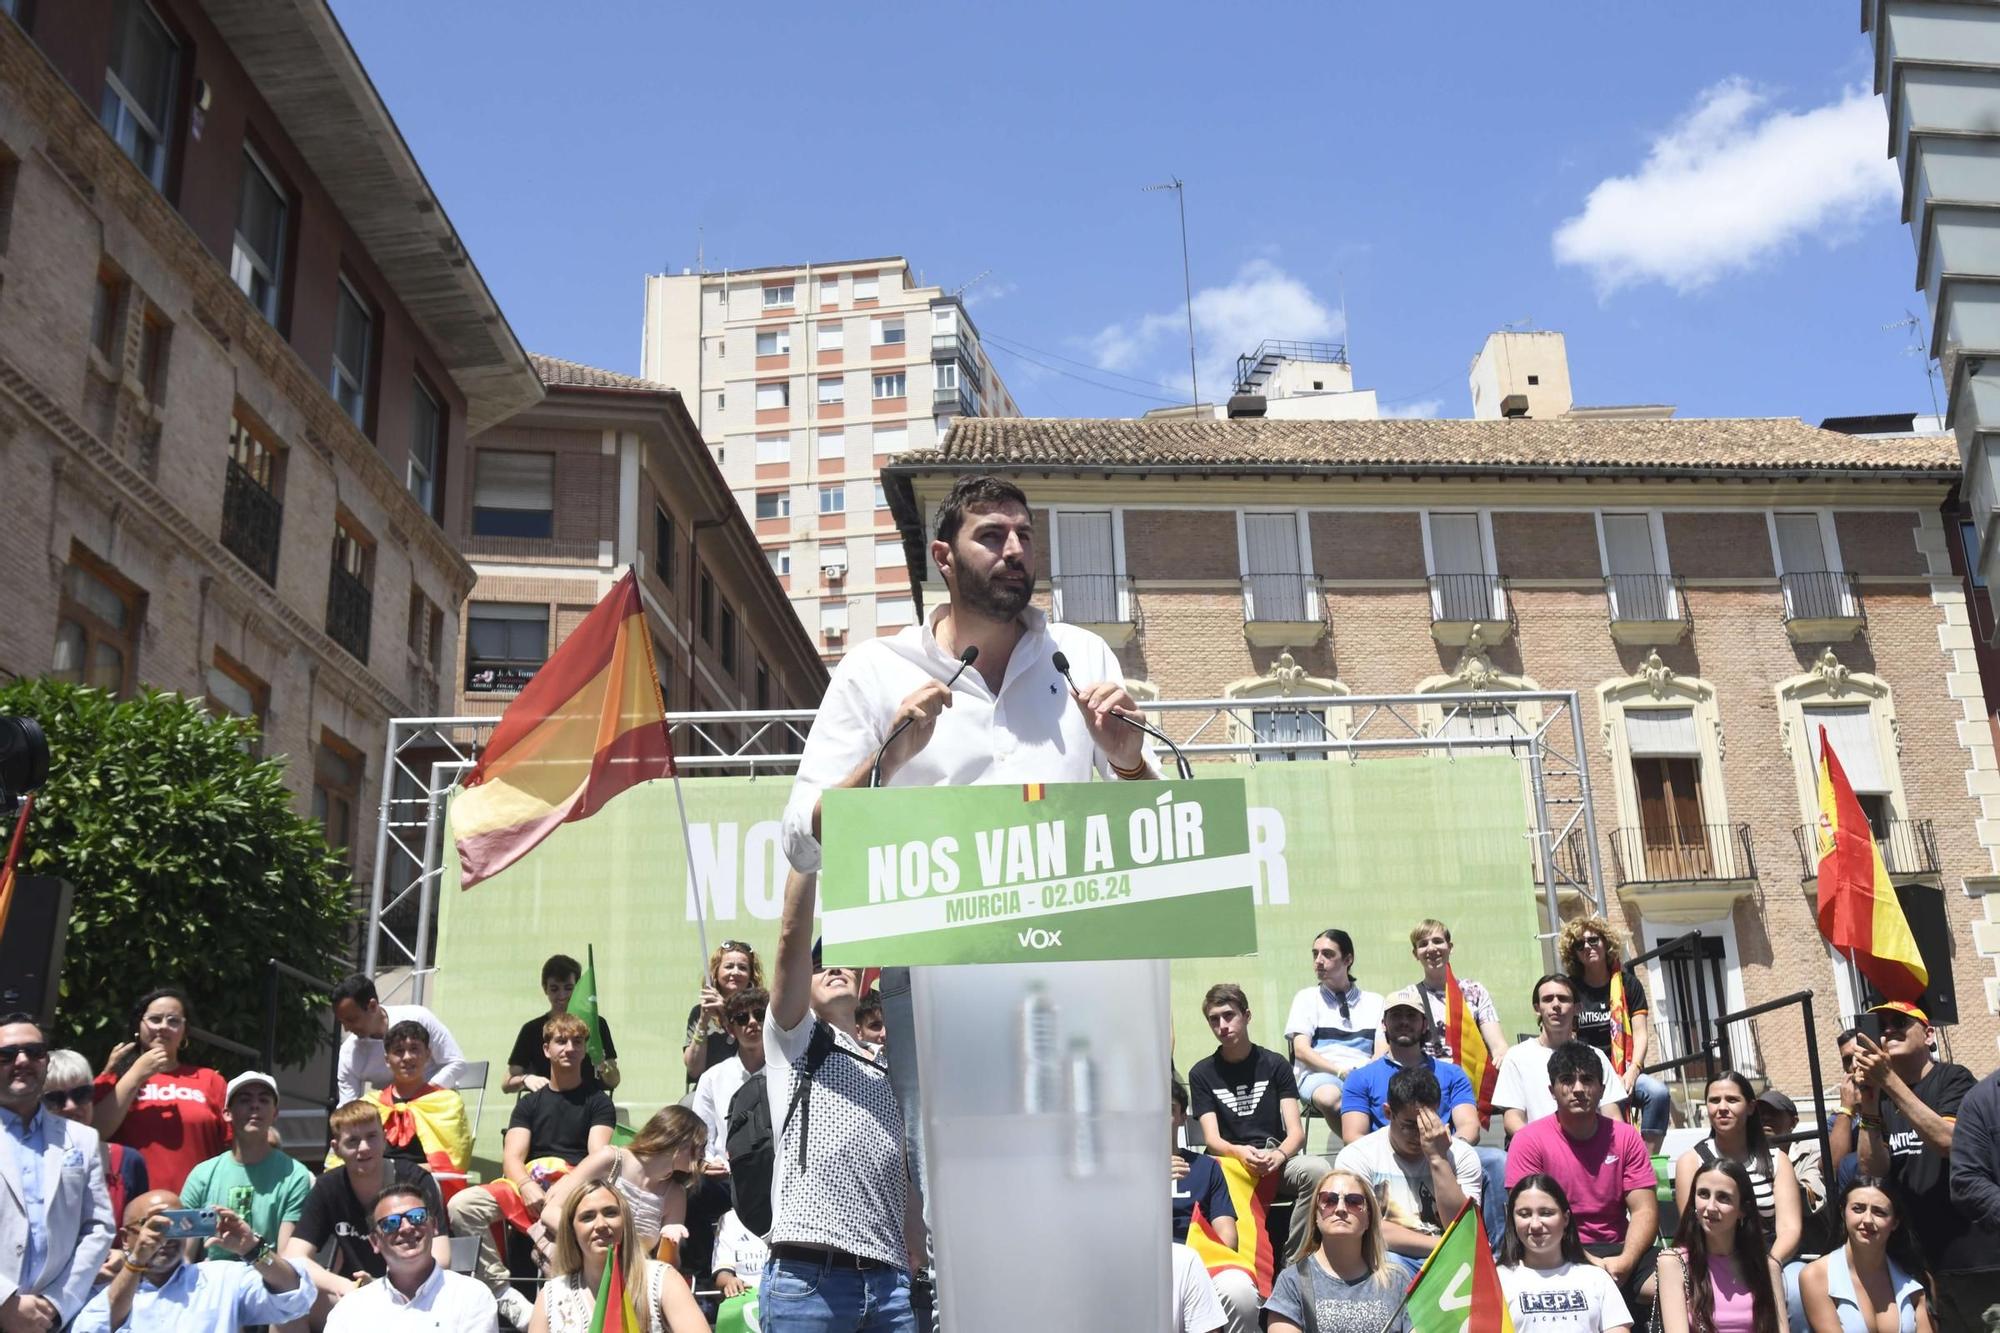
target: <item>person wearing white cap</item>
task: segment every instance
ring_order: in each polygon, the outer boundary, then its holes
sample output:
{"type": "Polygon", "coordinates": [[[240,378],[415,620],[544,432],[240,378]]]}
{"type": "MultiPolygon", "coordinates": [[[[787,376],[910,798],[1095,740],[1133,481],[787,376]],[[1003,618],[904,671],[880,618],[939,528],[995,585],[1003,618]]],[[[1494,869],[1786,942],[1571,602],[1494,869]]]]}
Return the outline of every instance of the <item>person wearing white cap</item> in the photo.
{"type": "MultiPolygon", "coordinates": [[[[271,1075],[253,1071],[239,1074],[227,1084],[224,1116],[234,1135],[229,1151],[196,1165],[179,1192],[185,1208],[226,1207],[243,1217],[253,1232],[282,1250],[300,1216],[314,1180],[304,1164],[275,1148],[270,1131],[278,1112],[278,1088],[271,1075]]],[[[239,1258],[235,1251],[217,1241],[207,1245],[207,1258],[239,1258]]]]}

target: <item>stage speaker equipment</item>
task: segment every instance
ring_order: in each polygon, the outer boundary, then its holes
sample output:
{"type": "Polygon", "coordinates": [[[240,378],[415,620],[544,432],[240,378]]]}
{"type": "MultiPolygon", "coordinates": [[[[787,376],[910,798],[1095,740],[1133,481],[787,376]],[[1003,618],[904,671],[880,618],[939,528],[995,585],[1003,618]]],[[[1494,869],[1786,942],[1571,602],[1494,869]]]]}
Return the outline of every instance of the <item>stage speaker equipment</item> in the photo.
{"type": "Polygon", "coordinates": [[[0,943],[0,1013],[25,1012],[36,1015],[48,1033],[55,1017],[73,894],[72,884],[56,877],[21,876],[15,886],[12,903],[0,943]]]}
{"type": "Polygon", "coordinates": [[[1929,982],[1920,1004],[1933,1025],[1954,1025],[1959,1021],[1952,970],[1952,939],[1943,892],[1925,884],[1910,883],[1897,886],[1897,895],[1929,975],[1929,982]]]}

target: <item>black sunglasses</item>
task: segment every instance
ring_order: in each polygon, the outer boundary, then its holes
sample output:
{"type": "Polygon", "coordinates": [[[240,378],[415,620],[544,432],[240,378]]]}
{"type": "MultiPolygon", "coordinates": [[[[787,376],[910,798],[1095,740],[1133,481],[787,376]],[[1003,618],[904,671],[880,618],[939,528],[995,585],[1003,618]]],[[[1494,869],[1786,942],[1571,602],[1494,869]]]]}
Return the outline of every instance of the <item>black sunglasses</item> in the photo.
{"type": "Polygon", "coordinates": [[[71,1105],[90,1105],[94,1095],[93,1085],[87,1083],[73,1088],[47,1091],[43,1094],[42,1101],[46,1108],[59,1113],[71,1105]]]}
{"type": "Polygon", "coordinates": [[[422,1227],[430,1221],[428,1208],[420,1206],[399,1212],[386,1215],[375,1222],[376,1231],[385,1237],[395,1235],[406,1223],[415,1227],[422,1227]]]}
{"type": "Polygon", "coordinates": [[[753,1023],[761,1025],[763,1021],[763,1014],[755,1012],[747,1012],[729,1016],[727,1020],[728,1025],[733,1027],[740,1026],[747,1026],[753,1023]]]}
{"type": "Polygon", "coordinates": [[[46,1042],[34,1042],[0,1046],[0,1065],[10,1065],[23,1056],[34,1062],[45,1060],[49,1054],[50,1048],[46,1042]]]}

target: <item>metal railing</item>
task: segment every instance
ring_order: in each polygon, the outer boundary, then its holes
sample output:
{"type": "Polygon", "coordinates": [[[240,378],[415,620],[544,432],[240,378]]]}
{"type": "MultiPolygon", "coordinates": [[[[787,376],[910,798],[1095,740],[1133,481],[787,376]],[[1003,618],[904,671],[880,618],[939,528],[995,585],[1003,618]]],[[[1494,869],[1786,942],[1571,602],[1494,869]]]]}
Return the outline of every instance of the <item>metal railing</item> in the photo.
{"type": "Polygon", "coordinates": [[[1245,621],[1249,622],[1324,623],[1325,617],[1318,581],[1314,576],[1299,573],[1282,572],[1278,573],[1252,573],[1242,577],[1245,621]]]}
{"type": "MultiPolygon", "coordinates": [[[[1927,819],[1887,821],[1876,834],[1876,842],[1890,875],[1907,876],[1936,875],[1941,864],[1932,820],[1927,819]]],[[[1816,824],[1798,824],[1793,831],[1800,855],[1803,880],[1815,879],[1818,873],[1818,830],[1816,824]]]]}
{"type": "Polygon", "coordinates": [[[1112,574],[1064,574],[1051,577],[1053,617],[1058,622],[1080,624],[1137,624],[1137,604],[1129,577],[1112,574]]]}
{"type": "Polygon", "coordinates": [[[1611,838],[1615,879],[1620,885],[1669,882],[1750,880],[1757,877],[1749,825],[1745,823],[1689,825],[1671,831],[1622,827],[1613,830],[1611,838]]]}
{"type": "Polygon", "coordinates": [[[1683,581],[1679,576],[1652,574],[1609,575],[1604,579],[1610,619],[1613,624],[1635,622],[1689,624],[1691,619],[1685,598],[1683,581]]]}
{"type": "Polygon", "coordinates": [[[327,614],[327,633],[361,663],[366,663],[369,655],[372,614],[372,593],[368,586],[344,569],[336,566],[331,570],[327,614]]]}
{"type": "Polygon", "coordinates": [[[1266,339],[1253,352],[1238,355],[1234,392],[1241,394],[1262,386],[1279,364],[1286,360],[1338,364],[1347,364],[1347,352],[1344,344],[1304,341],[1266,339]]]}
{"type": "MultiPolygon", "coordinates": [[[[1707,1075],[1739,1067],[1740,1057],[1731,1028],[1784,1008],[1798,1006],[1801,1012],[1803,1042],[1811,1084],[1811,1106],[1816,1112],[1826,1104],[1813,1005],[1813,993],[1809,988],[1722,1014],[1705,1024],[1710,1034],[1680,1055],[1645,1066],[1642,1072],[1655,1075],[1670,1071],[1685,1082],[1687,1067],[1696,1066],[1707,1075]]],[[[1816,1137],[1820,1143],[1822,1162],[1833,1164],[1827,1133],[1827,1117],[1816,1113],[1817,1134],[1807,1131],[1790,1137],[1816,1137]]],[[[1700,938],[1698,932],[1671,942],[1655,954],[1687,940],[1700,938]]]]}
{"type": "Polygon", "coordinates": [[[1865,623],[1865,613],[1853,574],[1845,571],[1803,571],[1781,574],[1779,578],[1786,621],[1849,620],[1865,623]]]}
{"type": "Polygon", "coordinates": [[[1431,574],[1428,578],[1433,623],[1492,622],[1512,622],[1514,613],[1505,577],[1483,573],[1431,574]]]}
{"type": "Polygon", "coordinates": [[[230,458],[227,463],[221,537],[222,544],[267,583],[274,583],[281,538],[283,507],[280,501],[235,460],[230,458]]]}

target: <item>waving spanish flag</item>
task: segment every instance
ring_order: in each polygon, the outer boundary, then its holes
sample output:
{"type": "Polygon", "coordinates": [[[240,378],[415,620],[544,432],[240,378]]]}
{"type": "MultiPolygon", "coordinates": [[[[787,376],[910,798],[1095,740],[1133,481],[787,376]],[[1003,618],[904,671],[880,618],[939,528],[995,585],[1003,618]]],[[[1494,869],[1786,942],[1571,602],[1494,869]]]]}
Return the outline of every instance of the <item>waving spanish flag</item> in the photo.
{"type": "Polygon", "coordinates": [[[1820,931],[1833,947],[1846,954],[1887,999],[1918,1002],[1928,983],[1927,972],[1869,823],[1821,726],[1818,778],[1818,920],[1820,931]]]}
{"type": "Polygon", "coordinates": [[[626,1281],[625,1254],[622,1248],[614,1248],[609,1260],[605,1265],[589,1327],[589,1333],[644,1333],[650,1322],[640,1320],[632,1292],[626,1281]]]}
{"type": "Polygon", "coordinates": [[[628,571],[554,653],[502,715],[480,759],[451,808],[451,821],[462,868],[462,886],[467,888],[515,863],[562,823],[588,817],[621,792],[646,780],[673,776],[673,760],[647,626],[634,571],[628,571]]]}
{"type": "Polygon", "coordinates": [[[1269,1298],[1276,1270],[1285,1260],[1278,1258],[1267,1225],[1267,1216],[1279,1183],[1279,1172],[1255,1177],[1239,1159],[1219,1156],[1215,1160],[1221,1170],[1237,1219],[1238,1243],[1234,1249],[1224,1246],[1197,1205],[1186,1240],[1212,1275],[1229,1268],[1241,1269],[1252,1277],[1261,1298],[1269,1298]]]}
{"type": "Polygon", "coordinates": [[[1463,1070],[1475,1091],[1475,1098],[1482,1126],[1489,1124],[1492,1108],[1492,1096],[1497,1080],[1498,1067],[1492,1052],[1479,1028],[1476,1016],[1447,961],[1445,1004],[1446,1015],[1445,1036],[1453,1061],[1463,1070]]]}

